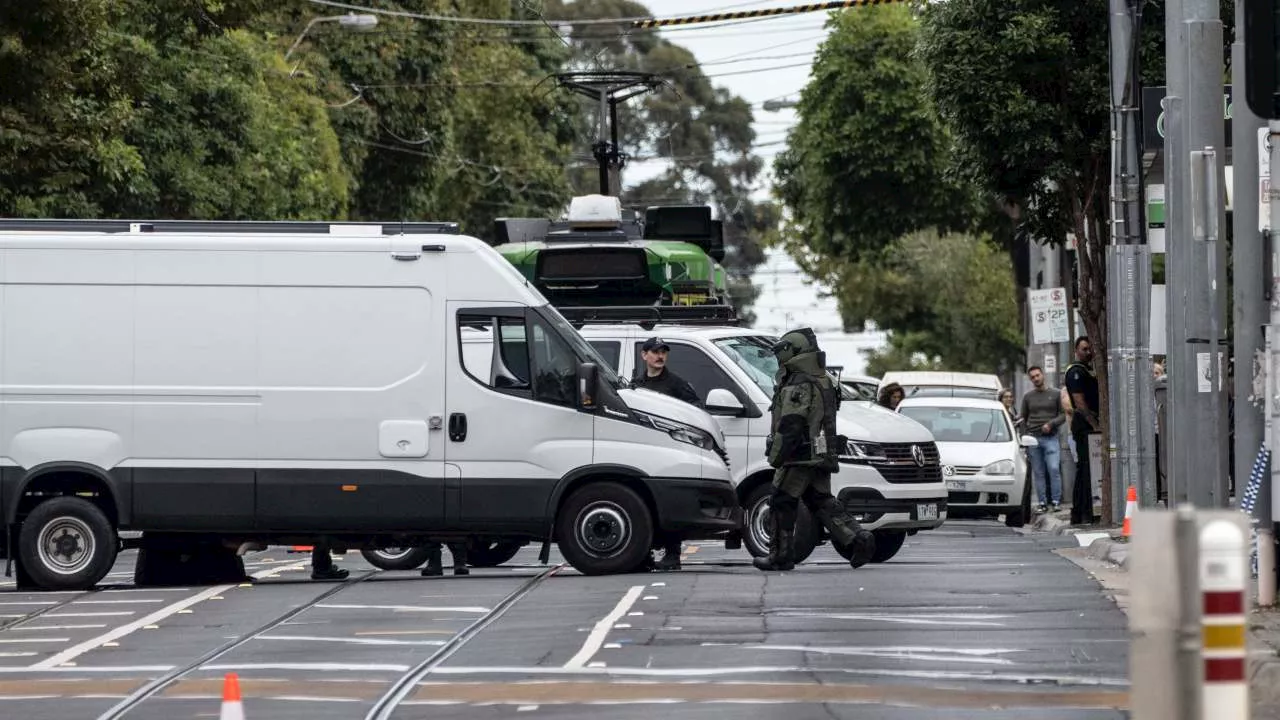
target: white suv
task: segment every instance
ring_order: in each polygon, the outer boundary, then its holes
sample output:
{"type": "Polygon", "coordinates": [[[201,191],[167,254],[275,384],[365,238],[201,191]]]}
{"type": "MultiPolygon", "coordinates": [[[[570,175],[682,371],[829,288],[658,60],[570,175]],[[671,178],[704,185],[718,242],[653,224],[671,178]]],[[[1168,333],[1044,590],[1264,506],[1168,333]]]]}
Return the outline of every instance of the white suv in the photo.
{"type": "MultiPolygon", "coordinates": [[[[765,445],[770,423],[768,412],[778,363],[770,350],[777,339],[753,330],[734,326],[660,325],[646,329],[638,324],[578,325],[579,332],[623,377],[632,378],[643,364],[639,349],[647,338],[657,336],[670,347],[668,368],[693,386],[708,412],[718,419],[725,433],[733,482],[746,515],[743,538],[753,556],[767,555],[767,502],[774,470],[766,462],[765,445]]],[[[939,527],[945,521],[947,496],[937,448],[929,429],[909,418],[867,402],[848,399],[847,394],[838,417],[837,432],[851,439],[838,473],[832,475],[832,491],[877,539],[874,562],[884,562],[897,553],[908,534],[939,527]]],[[[802,561],[825,537],[825,532],[802,507],[795,540],[796,560],[802,561]]],[[[727,546],[736,547],[735,538],[727,546]]]]}

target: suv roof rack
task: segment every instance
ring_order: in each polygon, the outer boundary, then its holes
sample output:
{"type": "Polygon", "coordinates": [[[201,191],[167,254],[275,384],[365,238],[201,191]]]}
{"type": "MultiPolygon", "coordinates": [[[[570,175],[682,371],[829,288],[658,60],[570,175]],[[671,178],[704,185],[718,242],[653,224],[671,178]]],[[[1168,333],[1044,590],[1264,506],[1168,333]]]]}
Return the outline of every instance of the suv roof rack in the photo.
{"type": "Polygon", "coordinates": [[[587,324],[626,324],[635,323],[648,330],[659,324],[690,325],[737,325],[742,322],[731,305],[685,305],[647,306],[598,306],[560,307],[555,308],[577,329],[587,324]]]}
{"type": "Polygon", "coordinates": [[[0,230],[17,231],[50,231],[124,233],[168,232],[213,233],[234,232],[267,233],[328,234],[334,227],[357,226],[364,227],[381,226],[382,235],[419,234],[459,234],[459,224],[455,222],[335,221],[259,221],[151,220],[73,219],[44,219],[0,218],[0,230]]]}

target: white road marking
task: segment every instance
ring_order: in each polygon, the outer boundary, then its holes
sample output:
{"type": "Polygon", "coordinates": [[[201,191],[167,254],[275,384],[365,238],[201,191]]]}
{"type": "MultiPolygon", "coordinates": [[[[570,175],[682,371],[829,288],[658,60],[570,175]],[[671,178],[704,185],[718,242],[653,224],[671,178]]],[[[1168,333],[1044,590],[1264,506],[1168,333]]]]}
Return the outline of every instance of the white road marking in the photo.
{"type": "Polygon", "coordinates": [[[114,611],[110,612],[97,612],[75,613],[65,613],[47,614],[42,617],[49,618],[68,618],[99,617],[128,616],[136,614],[136,611],[114,611]]]}
{"type": "Polygon", "coordinates": [[[607,643],[602,647],[605,649],[619,649],[623,646],[619,643],[607,643]]]}
{"type": "Polygon", "coordinates": [[[610,630],[614,625],[632,606],[644,589],[643,585],[633,586],[627,591],[613,610],[596,624],[581,648],[563,667],[567,668],[581,668],[602,646],[610,630]]]}
{"type": "Polygon", "coordinates": [[[57,601],[38,601],[35,600],[31,601],[12,601],[0,602],[0,606],[18,606],[41,605],[45,606],[57,604],[57,601]]]}
{"type": "Polygon", "coordinates": [[[628,612],[628,617],[632,617],[643,616],[645,612],[639,611],[628,612]]]}
{"type": "Polygon", "coordinates": [[[192,590],[188,587],[174,587],[170,588],[132,588],[114,589],[103,591],[106,594],[128,593],[179,592],[184,592],[192,590]]]}
{"type": "Polygon", "coordinates": [[[461,607],[439,606],[382,605],[342,604],[319,604],[314,607],[329,609],[373,609],[390,610],[398,612],[452,612],[478,614],[484,614],[491,612],[489,608],[475,606],[461,607]]]}
{"type": "Polygon", "coordinates": [[[445,645],[444,641],[427,640],[419,641],[378,639],[368,638],[352,638],[309,636],[260,636],[255,639],[264,640],[313,642],[331,642],[364,645],[428,646],[438,646],[445,645]]]}
{"type": "Polygon", "coordinates": [[[113,629],[99,636],[74,646],[64,651],[33,665],[32,669],[43,669],[54,668],[72,660],[108,642],[115,641],[140,629],[175,614],[180,610],[189,607],[227,590],[234,586],[222,585],[210,588],[160,609],[144,617],[113,629]]]}
{"type": "Polygon", "coordinates": [[[642,599],[646,601],[651,601],[660,599],[655,595],[647,595],[649,596],[644,596],[642,599]]]}
{"type": "Polygon", "coordinates": [[[84,600],[72,602],[72,605],[76,606],[94,604],[149,604],[164,603],[163,599],[142,598],[140,599],[104,600],[84,600]]]}
{"type": "Polygon", "coordinates": [[[845,620],[866,621],[914,625],[976,627],[1005,627],[1005,623],[992,622],[992,620],[1008,618],[1013,616],[994,614],[897,614],[875,613],[827,613],[805,612],[783,612],[775,615],[785,617],[806,617],[845,620]]]}
{"type": "Polygon", "coordinates": [[[1087,547],[1095,541],[1104,538],[1110,538],[1111,536],[1109,532],[1094,532],[1090,533],[1079,533],[1075,535],[1080,547],[1087,547]]]}
{"type": "Polygon", "coordinates": [[[409,665],[388,664],[316,663],[243,663],[239,664],[213,664],[201,666],[204,670],[227,671],[260,670],[334,671],[343,672],[384,672],[403,673],[409,669],[409,665]]]}
{"type": "MultiPolygon", "coordinates": [[[[0,652],[0,658],[28,657],[32,657],[38,654],[34,652],[0,652]]],[[[5,699],[11,699],[7,695],[5,699]]]]}
{"type": "Polygon", "coordinates": [[[0,639],[0,644],[17,644],[40,643],[64,643],[69,641],[69,638],[27,638],[23,639],[0,639]]]}
{"type": "Polygon", "coordinates": [[[30,626],[10,628],[7,632],[49,631],[54,630],[93,629],[106,627],[106,624],[75,624],[73,625],[30,626]]]}
{"type": "Polygon", "coordinates": [[[538,709],[540,705],[521,705],[517,707],[517,712],[521,712],[534,711],[538,709]]]}
{"type": "Polygon", "coordinates": [[[960,680],[980,680],[1025,683],[1050,682],[1065,685],[1129,687],[1128,679],[1066,675],[1044,675],[986,672],[932,671],[907,670],[900,668],[824,668],[781,666],[706,667],[688,668],[593,667],[571,668],[548,666],[505,667],[483,666],[442,666],[433,669],[433,675],[607,675],[653,677],[701,677],[758,674],[798,674],[811,675],[815,673],[878,676],[900,676],[929,679],[960,680]]]}

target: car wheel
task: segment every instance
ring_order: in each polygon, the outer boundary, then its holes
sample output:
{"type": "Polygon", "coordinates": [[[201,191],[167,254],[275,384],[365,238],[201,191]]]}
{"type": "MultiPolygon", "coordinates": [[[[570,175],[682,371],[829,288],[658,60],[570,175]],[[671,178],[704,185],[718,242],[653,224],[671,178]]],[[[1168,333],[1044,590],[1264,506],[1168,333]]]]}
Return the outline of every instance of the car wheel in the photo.
{"type": "Polygon", "coordinates": [[[84,498],[64,496],[51,499],[36,506],[24,521],[21,529],[18,552],[26,572],[35,584],[48,590],[88,590],[105,577],[115,562],[118,546],[115,530],[101,509],[84,498]]]}
{"type": "Polygon", "coordinates": [[[522,541],[492,540],[473,538],[467,541],[467,559],[468,565],[478,568],[496,567],[512,559],[526,543],[522,541]]]}
{"type": "MultiPolygon", "coordinates": [[[[876,530],[871,532],[875,539],[874,550],[870,563],[882,563],[886,562],[896,555],[904,545],[907,535],[907,531],[899,530],[876,530]]],[[[852,547],[842,546],[837,543],[832,543],[837,552],[846,560],[850,559],[852,547]]]]}
{"type": "MultiPolygon", "coordinates": [[[[743,539],[751,555],[755,557],[765,557],[769,554],[768,501],[773,491],[773,486],[765,484],[757,488],[749,495],[746,511],[746,531],[743,535],[743,539]]],[[[805,505],[801,503],[798,510],[793,547],[793,562],[800,564],[810,556],[820,541],[820,529],[805,505]]]]}
{"type": "Polygon", "coordinates": [[[653,521],[647,506],[635,492],[617,483],[602,482],[590,484],[574,492],[561,508],[556,521],[557,544],[561,553],[574,568],[585,575],[599,575],[629,572],[639,567],[649,555],[653,536],[653,521]]]}
{"type": "Polygon", "coordinates": [[[372,550],[361,550],[361,554],[367,562],[378,568],[391,571],[415,569],[427,561],[429,553],[428,548],[416,547],[401,548],[395,547],[372,550]]]}

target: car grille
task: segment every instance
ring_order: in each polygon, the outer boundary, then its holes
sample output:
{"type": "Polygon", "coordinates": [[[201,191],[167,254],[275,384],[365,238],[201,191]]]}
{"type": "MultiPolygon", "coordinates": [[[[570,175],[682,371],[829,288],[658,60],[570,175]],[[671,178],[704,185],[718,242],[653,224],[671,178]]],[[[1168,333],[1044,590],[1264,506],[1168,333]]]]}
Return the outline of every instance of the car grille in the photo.
{"type": "Polygon", "coordinates": [[[934,483],[943,481],[939,453],[934,442],[920,443],[887,443],[879,445],[886,460],[880,461],[873,461],[869,464],[878,470],[887,482],[894,484],[923,483],[934,483]],[[922,467],[916,463],[911,449],[917,444],[923,452],[925,463],[922,467]]]}
{"type": "Polygon", "coordinates": [[[979,474],[982,468],[978,466],[958,466],[954,466],[954,474],[958,476],[970,476],[979,474]]]}

